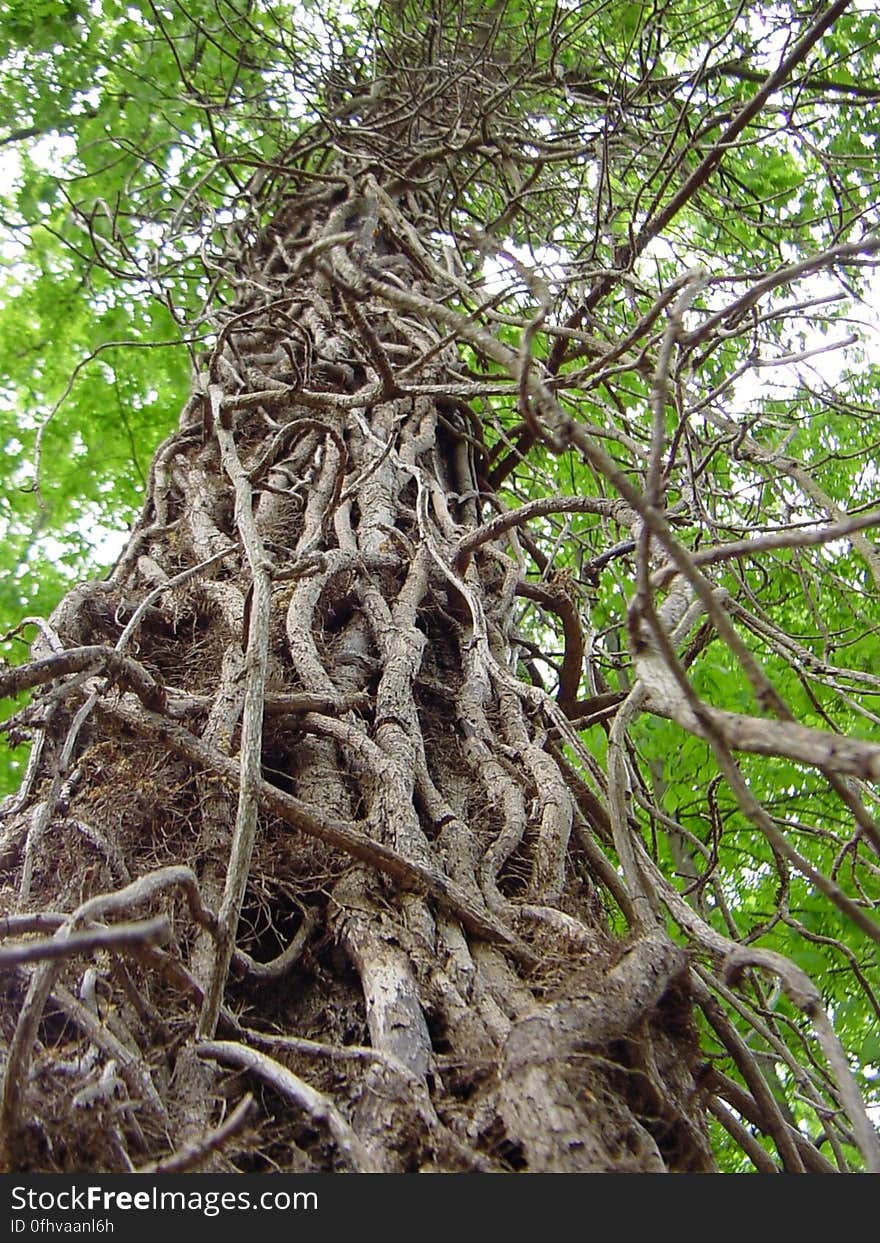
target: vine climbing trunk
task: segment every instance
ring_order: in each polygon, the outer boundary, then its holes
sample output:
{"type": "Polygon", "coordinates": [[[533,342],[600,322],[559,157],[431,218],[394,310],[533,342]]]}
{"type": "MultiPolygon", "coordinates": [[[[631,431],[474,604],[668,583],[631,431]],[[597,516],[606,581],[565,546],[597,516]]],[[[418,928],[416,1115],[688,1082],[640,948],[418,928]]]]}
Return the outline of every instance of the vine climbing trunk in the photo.
{"type": "Polygon", "coordinates": [[[36,750],[33,774],[7,816],[2,859],[18,880],[19,930],[52,933],[59,955],[6,980],[8,1057],[2,1103],[7,1168],[162,1168],[170,1149],[195,1150],[204,1165],[305,1170],[703,1170],[713,1168],[698,1087],[685,953],[635,910],[608,857],[609,815],[575,770],[592,764],[568,718],[580,678],[576,598],[566,581],[526,584],[527,555],[490,489],[473,372],[455,339],[464,336],[474,356],[498,360],[500,347],[453,308],[464,277],[454,254],[425,231],[418,193],[348,157],[315,180],[296,175],[295,152],[287,174],[259,192],[274,214],[262,230],[241,229],[229,301],[212,309],[215,346],[202,359],[179,428],[156,453],[142,517],[111,576],[72,592],[34,642],[36,750]],[[568,664],[559,698],[523,678],[513,602],[536,597],[567,623],[568,664]],[[238,1137],[213,1143],[223,1100],[242,1092],[225,1067],[247,1071],[261,1107],[238,1137]],[[91,959],[77,942],[91,931],[103,948],[91,959]]]}

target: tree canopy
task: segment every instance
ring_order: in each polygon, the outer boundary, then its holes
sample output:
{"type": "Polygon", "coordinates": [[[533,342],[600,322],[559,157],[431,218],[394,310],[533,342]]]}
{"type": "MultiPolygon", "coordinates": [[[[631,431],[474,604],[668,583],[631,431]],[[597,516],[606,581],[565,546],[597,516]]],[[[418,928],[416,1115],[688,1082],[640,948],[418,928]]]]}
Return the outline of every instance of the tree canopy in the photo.
{"type": "MultiPolygon", "coordinates": [[[[353,411],[396,392],[434,400],[474,472],[474,494],[456,493],[458,543],[443,564],[452,597],[469,602],[468,567],[495,546],[497,593],[512,617],[514,672],[546,713],[542,737],[576,800],[575,836],[585,852],[591,814],[603,830],[588,863],[602,879],[608,934],[623,938],[656,926],[689,954],[693,1015],[713,1158],[726,1170],[879,1168],[880,1034],[878,994],[880,618],[876,323],[880,15],[861,4],[626,2],[293,4],[264,0],[20,0],[0,15],[0,90],[13,120],[0,135],[4,272],[0,289],[0,432],[4,445],[0,597],[11,748],[2,756],[9,817],[30,797],[25,755],[35,727],[25,693],[45,682],[26,647],[66,590],[107,568],[155,498],[156,449],[208,407],[228,326],[247,314],[240,275],[256,254],[329,279],[360,342],[360,362],[338,358],[338,384],[353,411]],[[418,369],[371,317],[375,299],[420,353],[418,369]],[[320,198],[331,221],[337,191],[346,206],[334,229],[319,235],[310,214],[320,198]],[[455,370],[431,373],[452,347],[455,370]]],[[[307,377],[303,351],[322,352],[313,330],[271,382],[322,419],[331,399],[307,377]]],[[[525,794],[545,809],[554,802],[531,750],[508,736],[491,763],[531,773],[525,794]]],[[[511,852],[510,896],[535,904],[511,852]]],[[[570,936],[575,913],[558,891],[552,906],[570,936]]],[[[51,676],[97,671],[84,656],[51,676]]],[[[121,665],[102,668],[125,684],[135,674],[121,665]]]]}

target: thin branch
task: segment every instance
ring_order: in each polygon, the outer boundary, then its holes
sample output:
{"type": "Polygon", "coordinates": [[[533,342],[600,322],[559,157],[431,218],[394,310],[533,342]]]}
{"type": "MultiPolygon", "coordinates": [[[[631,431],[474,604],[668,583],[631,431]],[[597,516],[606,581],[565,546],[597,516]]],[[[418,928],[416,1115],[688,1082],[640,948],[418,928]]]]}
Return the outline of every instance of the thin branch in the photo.
{"type": "Polygon", "coordinates": [[[204,1135],[161,1160],[143,1165],[136,1172],[140,1174],[177,1174],[184,1173],[200,1165],[205,1158],[222,1148],[227,1142],[244,1128],[255,1111],[254,1097],[248,1092],[230,1114],[219,1126],[208,1131],[204,1135]]]}
{"type": "Polygon", "coordinates": [[[697,167],[663,208],[645,224],[637,238],[637,252],[643,251],[650,241],[661,233],[682,208],[707,181],[721,163],[725,154],[735,140],[757,116],[767,101],[791,76],[794,69],[801,64],[818,41],[851,4],[853,0],[839,0],[825,11],[797,42],[775,71],[767,77],[762,86],[738,113],[697,167]]]}
{"type": "Polygon", "coordinates": [[[69,958],[81,954],[89,954],[99,950],[119,951],[130,947],[155,946],[166,944],[171,936],[171,926],[167,916],[163,915],[150,920],[118,925],[109,928],[72,934],[60,941],[53,938],[0,949],[0,970],[23,964],[69,958]]]}
{"type": "Polygon", "coordinates": [[[257,828],[262,756],[263,714],[269,651],[269,629],[271,609],[271,566],[254,518],[252,485],[241,463],[231,430],[225,426],[221,389],[212,383],[209,388],[215,432],[219,444],[222,464],[234,487],[236,524],[246,552],[252,581],[246,643],[246,674],[241,728],[238,803],[223,896],[218,916],[218,935],[215,946],[215,959],[198,1026],[200,1036],[211,1036],[215,1031],[234,949],[235,937],[245,893],[257,828]]]}
{"type": "Polygon", "coordinates": [[[269,1056],[236,1042],[207,1040],[199,1043],[195,1048],[200,1057],[210,1058],[223,1064],[249,1070],[304,1111],[311,1119],[327,1128],[349,1166],[356,1173],[380,1172],[378,1166],[331,1100],[269,1056]]]}
{"type": "Polygon", "coordinates": [[[809,977],[795,963],[772,950],[750,945],[737,947],[729,955],[724,965],[725,977],[733,981],[746,966],[755,965],[771,971],[781,979],[786,994],[813,1022],[818,1040],[837,1082],[840,1095],[856,1136],[857,1142],[869,1172],[880,1173],[880,1137],[869,1118],[857,1082],[838,1038],[835,1033],[822,1004],[821,995],[809,977]]]}
{"type": "Polygon", "coordinates": [[[511,529],[524,524],[534,518],[556,513],[589,513],[614,520],[629,526],[633,517],[632,511],[622,502],[599,497],[555,496],[542,498],[527,503],[514,510],[504,513],[470,533],[459,541],[453,560],[453,567],[459,572],[466,570],[471,556],[475,550],[484,544],[493,541],[511,529]]]}
{"type": "MultiPolygon", "coordinates": [[[[36,1035],[49,996],[56,987],[56,981],[64,957],[43,962],[34,970],[10,1046],[2,1082],[2,1096],[0,1100],[0,1123],[5,1134],[12,1135],[17,1128],[36,1035]]],[[[217,920],[203,907],[195,873],[187,866],[170,866],[149,874],[116,891],[97,895],[79,906],[55,933],[55,938],[63,943],[84,923],[136,906],[169,887],[182,887],[189,901],[191,912],[198,922],[214,932],[217,920]]]]}
{"type": "Polygon", "coordinates": [[[121,655],[114,649],[98,645],[73,648],[29,663],[0,670],[0,696],[14,696],[23,691],[73,673],[102,670],[115,680],[134,691],[146,706],[160,712],[164,710],[166,701],[165,688],[135,659],[121,655]]]}

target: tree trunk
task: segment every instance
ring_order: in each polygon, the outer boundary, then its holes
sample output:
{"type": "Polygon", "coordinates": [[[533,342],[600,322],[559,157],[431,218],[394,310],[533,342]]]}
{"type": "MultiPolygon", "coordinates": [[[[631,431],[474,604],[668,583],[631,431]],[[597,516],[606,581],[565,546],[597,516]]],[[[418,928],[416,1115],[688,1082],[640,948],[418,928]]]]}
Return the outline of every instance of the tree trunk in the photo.
{"type": "Polygon", "coordinates": [[[478,416],[467,403],[470,382],[447,328],[430,311],[456,297],[456,269],[444,273],[411,215],[415,203],[371,174],[339,173],[317,190],[287,184],[287,202],[238,260],[234,303],[215,312],[217,345],[201,365],[179,429],[157,452],[142,518],[112,575],[70,594],[31,652],[63,678],[36,700],[42,747],[35,775],[8,816],[2,855],[19,888],[17,906],[70,951],[9,982],[4,1024],[11,1046],[3,1101],[7,1167],[128,1169],[194,1144],[200,1161],[253,1170],[699,1170],[713,1167],[694,1074],[699,1053],[690,1027],[686,956],[655,927],[627,931],[606,912],[609,864],[597,870],[608,817],[574,785],[560,745],[583,749],[554,698],[521,679],[512,604],[526,571],[508,530],[482,542],[490,512],[478,416]],[[252,1137],[211,1158],[206,1137],[243,1088],[217,1066],[249,1066],[261,1106],[252,1137]],[[108,911],[132,920],[165,912],[161,936],[82,960],[70,943],[90,929],[118,930],[108,911]],[[87,652],[76,667],[57,665],[71,649],[87,652]]]}
{"type": "MultiPolygon", "coordinates": [[[[378,40],[372,82],[359,81],[356,58],[308,81],[325,114],[234,192],[224,238],[199,275],[207,306],[185,326],[208,336],[178,428],[155,453],[142,513],[112,574],[74,589],[39,630],[27,666],[0,669],[0,695],[37,688],[12,729],[34,743],[22,789],[4,805],[0,844],[0,1008],[2,1169],[467,1172],[713,1171],[718,1139],[761,1171],[826,1171],[859,1160],[880,1169],[876,1137],[817,991],[783,955],[751,944],[787,917],[791,875],[876,941],[876,925],[842,861],[880,841],[855,783],[880,771],[873,744],[799,725],[732,624],[714,568],[761,555],[761,540],[744,541],[754,496],[778,487],[784,514],[762,510],[767,549],[784,550],[794,490],[811,498],[821,539],[847,540],[876,569],[871,543],[787,453],[773,417],[753,435],[717,399],[760,355],[759,323],[775,355],[793,356],[775,312],[750,320],[766,292],[874,253],[880,241],[832,243],[818,260],[748,276],[699,305],[705,273],[660,260],[650,290],[637,262],[686,204],[698,234],[706,186],[769,95],[806,60],[834,16],[821,14],[751,100],[720,107],[708,59],[698,84],[682,51],[631,90],[625,68],[583,72],[579,7],[524,35],[503,4],[469,26],[408,14],[405,32],[378,40]],[[814,767],[857,823],[853,836],[814,865],[761,806],[732,751],[814,767]],[[628,729],[642,712],[668,717],[705,742],[712,777],[681,820],[664,806],[667,758],[638,751],[628,729]],[[715,637],[766,716],[713,709],[687,672],[715,637]],[[730,889],[779,875],[779,910],[730,914],[730,889]],[[716,870],[721,832],[745,823],[762,848],[716,870]],[[569,531],[549,515],[591,516],[579,554],[557,555],[569,531]],[[752,967],[778,975],[788,1008],[776,1014],[752,967]],[[705,132],[687,120],[698,85],[715,119],[705,132]],[[717,511],[700,493],[716,464],[725,491],[717,511]],[[559,224],[594,200],[585,234],[559,224]],[[624,564],[616,592],[597,593],[601,573],[624,564]],[[662,143],[643,120],[669,105],[662,143]],[[813,1023],[825,1061],[816,1058],[797,1010],[813,1023]]],[[[732,175],[723,192],[763,222],[765,202],[732,175]]],[[[200,189],[216,214],[213,183],[203,176],[176,213],[186,230],[200,189]]],[[[756,645],[770,632],[742,571],[756,645]]],[[[789,550],[806,548],[816,533],[799,515],[789,550]]],[[[192,235],[186,233],[176,277],[192,278],[192,235]]],[[[780,627],[779,652],[807,652],[780,627]]],[[[396,8],[380,4],[375,21],[394,28],[396,8]]],[[[217,179],[235,163],[218,149],[217,179]]],[[[724,36],[736,46],[737,9],[724,36]]]]}

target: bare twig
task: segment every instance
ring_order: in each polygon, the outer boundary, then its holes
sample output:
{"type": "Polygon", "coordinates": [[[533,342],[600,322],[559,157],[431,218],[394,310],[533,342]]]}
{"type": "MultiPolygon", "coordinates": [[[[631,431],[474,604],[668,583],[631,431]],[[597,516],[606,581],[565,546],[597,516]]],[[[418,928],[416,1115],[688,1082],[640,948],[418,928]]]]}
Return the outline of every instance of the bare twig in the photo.
{"type": "Polygon", "coordinates": [[[196,1047],[200,1057],[211,1058],[223,1064],[249,1070],[302,1109],[316,1122],[326,1126],[347,1163],[355,1173],[378,1172],[378,1167],[359,1139],[328,1097],[318,1091],[269,1056],[237,1042],[223,1041],[203,1041],[196,1047]]]}
{"type": "Polygon", "coordinates": [[[166,916],[160,916],[153,919],[127,924],[119,924],[109,928],[72,934],[63,940],[49,939],[0,949],[0,970],[23,964],[67,958],[100,950],[120,951],[132,946],[159,945],[166,944],[171,934],[170,924],[166,916]]]}
{"type": "Polygon", "coordinates": [[[880,1172],[880,1138],[866,1111],[864,1102],[844,1051],[823,1007],[820,993],[808,976],[794,962],[771,950],[755,946],[741,946],[732,950],[725,963],[725,973],[728,979],[734,980],[745,966],[753,965],[761,967],[778,975],[788,996],[811,1020],[816,1030],[817,1038],[836,1079],[841,1098],[854,1131],[868,1171],[876,1173],[880,1172]]]}
{"type": "Polygon", "coordinates": [[[136,1171],[141,1174],[179,1174],[194,1169],[209,1155],[221,1149],[228,1141],[245,1127],[255,1110],[253,1095],[247,1093],[222,1123],[199,1138],[158,1161],[145,1164],[136,1171]]]}

